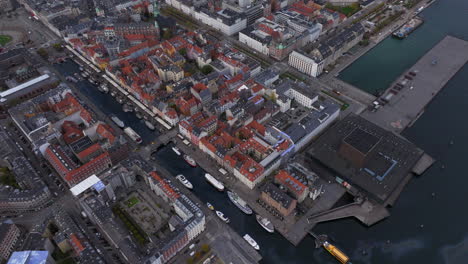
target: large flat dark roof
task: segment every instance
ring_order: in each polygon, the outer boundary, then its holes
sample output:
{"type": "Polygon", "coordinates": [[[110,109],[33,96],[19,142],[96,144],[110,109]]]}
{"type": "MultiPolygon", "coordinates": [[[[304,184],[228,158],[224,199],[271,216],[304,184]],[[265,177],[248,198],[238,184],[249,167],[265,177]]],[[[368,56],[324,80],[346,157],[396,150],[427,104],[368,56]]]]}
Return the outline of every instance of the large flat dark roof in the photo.
{"type": "Polygon", "coordinates": [[[357,126],[350,134],[344,138],[344,142],[345,142],[353,147],[363,154],[367,154],[379,141],[381,139],[374,135],[373,135],[358,127],[357,126]]]}
{"type": "Polygon", "coordinates": [[[368,194],[377,201],[384,203],[397,188],[423,154],[423,151],[418,148],[413,144],[402,137],[394,134],[374,124],[359,116],[351,114],[342,120],[329,129],[313,143],[307,151],[307,156],[318,161],[330,169],[338,176],[344,179],[354,186],[368,194]],[[365,159],[361,167],[355,167],[358,166],[338,153],[341,145],[345,140],[352,145],[363,151],[368,151],[365,159]]]}

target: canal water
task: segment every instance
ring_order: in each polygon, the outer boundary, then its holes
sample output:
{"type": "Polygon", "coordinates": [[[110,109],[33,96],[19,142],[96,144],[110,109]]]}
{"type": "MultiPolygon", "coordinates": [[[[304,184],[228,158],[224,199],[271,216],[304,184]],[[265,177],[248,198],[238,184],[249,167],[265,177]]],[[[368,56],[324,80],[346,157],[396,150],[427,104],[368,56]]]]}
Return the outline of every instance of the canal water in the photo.
{"type": "MultiPolygon", "coordinates": [[[[125,126],[129,126],[137,132],[143,140],[142,144],[145,145],[156,139],[159,134],[156,130],[152,131],[147,128],[143,119],[138,119],[135,114],[135,112],[124,112],[122,109],[122,105],[117,102],[110,94],[111,93],[106,94],[99,91],[98,90],[96,85],[92,84],[86,79],[74,84],[81,92],[85,96],[108,117],[113,114],[125,123],[125,126]]],[[[73,76],[74,73],[79,72],[79,65],[71,60],[68,60],[61,64],[56,64],[55,68],[64,76],[68,75],[73,76]]],[[[107,120],[111,122],[113,121],[107,120]]]]}

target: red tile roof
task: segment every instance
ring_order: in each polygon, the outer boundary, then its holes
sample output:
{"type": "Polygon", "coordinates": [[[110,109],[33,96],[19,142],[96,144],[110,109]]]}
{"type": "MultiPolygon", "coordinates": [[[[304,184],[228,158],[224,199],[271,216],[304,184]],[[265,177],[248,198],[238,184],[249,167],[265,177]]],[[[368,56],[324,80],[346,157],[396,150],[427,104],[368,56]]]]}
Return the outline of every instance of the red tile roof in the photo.
{"type": "Polygon", "coordinates": [[[307,186],[306,186],[298,180],[290,175],[289,173],[283,170],[282,170],[278,172],[279,173],[275,176],[275,180],[286,187],[298,197],[306,190],[307,186]]]}

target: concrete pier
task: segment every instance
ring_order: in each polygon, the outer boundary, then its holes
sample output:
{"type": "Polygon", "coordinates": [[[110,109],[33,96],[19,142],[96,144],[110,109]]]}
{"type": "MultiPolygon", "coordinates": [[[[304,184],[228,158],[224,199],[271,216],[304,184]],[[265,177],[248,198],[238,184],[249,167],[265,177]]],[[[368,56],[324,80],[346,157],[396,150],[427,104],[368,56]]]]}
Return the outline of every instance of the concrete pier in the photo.
{"type": "Polygon", "coordinates": [[[399,133],[407,127],[411,126],[423,113],[425,108],[453,76],[465,65],[468,60],[468,41],[462,40],[448,35],[426,54],[412,67],[401,75],[383,94],[378,100],[380,104],[385,104],[375,111],[368,110],[361,114],[361,116],[371,121],[388,130],[399,133]]]}

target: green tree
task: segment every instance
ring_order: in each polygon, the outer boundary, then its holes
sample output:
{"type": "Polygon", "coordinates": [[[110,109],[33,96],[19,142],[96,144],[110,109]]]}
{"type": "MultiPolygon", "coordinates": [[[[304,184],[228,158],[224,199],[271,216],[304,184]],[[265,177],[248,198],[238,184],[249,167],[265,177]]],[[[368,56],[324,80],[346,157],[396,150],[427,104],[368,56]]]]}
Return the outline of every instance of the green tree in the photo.
{"type": "Polygon", "coordinates": [[[171,38],[172,38],[172,34],[173,34],[171,29],[166,28],[165,30],[164,28],[163,36],[162,34],[163,39],[167,40],[171,38]]]}
{"type": "Polygon", "coordinates": [[[201,72],[206,75],[212,72],[213,72],[214,68],[213,70],[212,66],[208,65],[206,65],[201,68],[201,72]]]}
{"type": "Polygon", "coordinates": [[[52,45],[54,49],[58,51],[58,52],[62,52],[64,50],[63,46],[59,43],[56,43],[52,45]]]}
{"type": "Polygon", "coordinates": [[[186,48],[181,48],[183,49],[179,50],[179,54],[185,57],[187,53],[187,52],[186,48]]]}
{"type": "Polygon", "coordinates": [[[48,53],[44,48],[40,48],[37,50],[37,54],[41,56],[42,58],[47,59],[48,57],[48,53]]]}
{"type": "Polygon", "coordinates": [[[204,254],[205,253],[209,252],[210,248],[211,247],[207,244],[203,244],[202,246],[201,244],[201,250],[204,254]]]}

